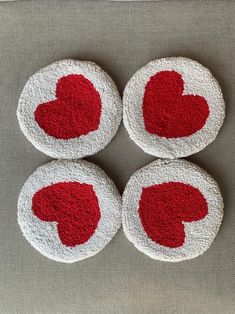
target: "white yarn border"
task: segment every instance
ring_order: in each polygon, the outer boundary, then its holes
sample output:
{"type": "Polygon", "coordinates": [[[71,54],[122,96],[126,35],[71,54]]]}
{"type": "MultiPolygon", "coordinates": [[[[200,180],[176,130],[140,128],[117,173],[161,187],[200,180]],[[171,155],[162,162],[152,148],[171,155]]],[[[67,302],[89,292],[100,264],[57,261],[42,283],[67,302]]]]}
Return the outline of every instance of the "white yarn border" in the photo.
{"type": "Polygon", "coordinates": [[[124,89],[123,102],[124,106],[123,111],[123,118],[124,124],[132,140],[147,153],[162,158],[175,158],[188,156],[197,152],[203,149],[215,139],[223,123],[225,112],[225,105],[222,93],[219,85],[217,81],[212,75],[209,70],[197,62],[187,58],[179,57],[172,57],[168,58],[163,58],[151,61],[136,72],[129,81],[124,89]],[[207,100],[210,112],[210,114],[203,128],[198,131],[191,136],[167,139],[150,133],[145,129],[142,111],[142,107],[145,87],[151,76],[155,75],[158,71],[173,70],[181,74],[185,83],[183,95],[189,94],[202,96],[207,100]]]}
{"type": "Polygon", "coordinates": [[[124,231],[127,237],[135,246],[139,250],[154,259],[163,261],[176,262],[191,259],[203,253],[209,248],[219,229],[223,216],[223,199],[218,186],[212,177],[199,167],[185,160],[157,160],[144,167],[133,174],[126,186],[122,200],[122,222],[124,231]],[[142,192],[142,188],[158,184],[171,181],[183,182],[199,189],[208,202],[208,213],[206,217],[201,220],[188,223],[184,222],[186,236],[184,245],[178,248],[170,248],[158,244],[149,238],[143,228],[138,212],[139,202],[142,192]]]}
{"type": "Polygon", "coordinates": [[[121,225],[121,198],[112,180],[97,166],[89,162],[82,160],[76,162],[72,161],[53,161],[38,168],[28,179],[24,185],[19,196],[18,203],[18,222],[24,235],[33,247],[41,253],[49,258],[60,262],[71,263],[85,259],[96,254],[106,246],[114,236],[121,225]],[[59,238],[57,230],[57,222],[45,222],[36,217],[32,211],[32,197],[37,191],[46,186],[60,182],[69,182],[71,181],[92,184],[97,196],[101,213],[101,217],[95,232],[86,243],[73,247],[69,247],[62,244],[59,238]]]}
{"type": "Polygon", "coordinates": [[[101,69],[98,65],[89,61],[78,61],[68,60],[57,61],[35,73],[27,82],[22,92],[20,97],[17,111],[17,115],[21,129],[30,142],[38,149],[48,155],[54,158],[74,159],[94,154],[102,149],[109,143],[116,133],[120,124],[122,117],[122,104],[120,96],[116,87],[113,81],[108,74],[101,69]],[[92,82],[95,88],[100,94],[102,106],[101,116],[99,128],[95,131],[89,133],[80,137],[67,140],[61,139],[57,139],[45,133],[43,129],[36,122],[34,116],[34,112],[38,105],[56,99],[56,83],[62,77],[70,74],[82,74],[86,78],[92,82]]]}

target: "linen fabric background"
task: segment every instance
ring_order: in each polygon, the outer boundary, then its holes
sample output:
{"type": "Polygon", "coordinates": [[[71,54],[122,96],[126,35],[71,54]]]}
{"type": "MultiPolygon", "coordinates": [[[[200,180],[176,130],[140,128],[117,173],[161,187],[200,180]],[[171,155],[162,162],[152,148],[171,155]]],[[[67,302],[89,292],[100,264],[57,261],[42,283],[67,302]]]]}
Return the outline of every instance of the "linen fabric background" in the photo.
{"type": "MultiPolygon", "coordinates": [[[[7,314],[73,314],[77,313],[84,314],[153,314],[231,314],[235,312],[235,244],[235,146],[234,142],[235,122],[235,56],[234,25],[235,1],[168,1],[146,2],[68,1],[52,0],[50,1],[35,1],[1,2],[0,7],[0,214],[0,313],[7,314]],[[152,59],[165,56],[185,56],[196,60],[208,67],[221,84],[226,103],[226,116],[224,125],[215,141],[201,152],[188,158],[210,173],[220,185],[225,200],[225,214],[221,228],[212,246],[204,255],[192,260],[175,264],[155,261],[136,250],[120,230],[107,247],[96,256],[71,265],[67,265],[51,261],[35,251],[23,237],[17,222],[17,199],[22,186],[29,176],[39,166],[52,160],[35,149],[21,133],[16,117],[17,102],[24,85],[28,78],[39,69],[59,59],[68,58],[93,60],[111,75],[122,94],[124,86],[135,71],[152,59]]],[[[103,168],[122,192],[131,174],[156,158],[146,154],[133,143],[122,125],[117,135],[105,150],[88,159],[103,168]]]]}

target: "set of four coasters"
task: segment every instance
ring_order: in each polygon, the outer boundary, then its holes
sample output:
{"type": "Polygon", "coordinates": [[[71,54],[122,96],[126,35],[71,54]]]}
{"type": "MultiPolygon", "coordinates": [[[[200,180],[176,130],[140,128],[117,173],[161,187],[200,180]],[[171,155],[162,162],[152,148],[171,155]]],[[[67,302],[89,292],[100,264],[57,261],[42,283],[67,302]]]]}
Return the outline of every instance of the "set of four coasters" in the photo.
{"type": "Polygon", "coordinates": [[[210,175],[194,164],[179,158],[188,156],[203,149],[215,139],[224,120],[225,106],[220,86],[208,69],[191,59],[179,57],[157,59],[150,62],[135,73],[127,84],[122,100],[114,83],[107,73],[94,63],[86,61],[64,60],[56,62],[44,68],[32,76],[27,82],[20,96],[17,112],[20,128],[31,143],[39,150],[52,157],[58,159],[38,168],[28,179],[21,190],[18,201],[18,222],[25,237],[35,249],[49,258],[61,262],[70,263],[82,260],[96,254],[108,244],[122,224],[126,237],[134,244],[137,249],[156,260],[175,262],[194,258],[207,250],[217,234],[223,215],[223,201],[218,185],[210,175]],[[127,184],[122,197],[112,181],[99,167],[80,158],[94,154],[104,148],[115,135],[121,122],[122,116],[126,128],[132,140],[147,153],[158,157],[158,159],[134,173],[127,184]]]}

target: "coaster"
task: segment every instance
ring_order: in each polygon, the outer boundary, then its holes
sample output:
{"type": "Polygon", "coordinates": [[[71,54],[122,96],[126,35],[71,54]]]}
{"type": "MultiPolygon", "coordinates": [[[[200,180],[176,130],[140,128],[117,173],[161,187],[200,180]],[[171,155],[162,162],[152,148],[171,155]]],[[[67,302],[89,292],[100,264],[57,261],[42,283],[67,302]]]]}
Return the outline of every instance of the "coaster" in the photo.
{"type": "Polygon", "coordinates": [[[84,160],[80,160],[76,162],[68,161],[54,161],[40,167],[30,176],[24,185],[19,196],[18,203],[18,222],[24,235],[31,245],[42,254],[49,258],[60,262],[71,263],[82,260],[96,254],[104,248],[115,235],[121,224],[121,198],[114,184],[100,168],[93,164],[84,160]]]}
{"type": "Polygon", "coordinates": [[[124,110],[123,115],[124,124],[132,140],[147,153],[163,158],[177,158],[191,155],[203,149],[215,139],[223,123],[225,112],[225,106],[222,93],[219,85],[208,69],[197,62],[187,58],[177,57],[165,58],[152,61],[135,73],[126,86],[123,97],[124,110]]]}
{"type": "Polygon", "coordinates": [[[94,63],[86,61],[63,60],[54,63],[42,69],[32,76],[27,82],[20,97],[17,112],[19,123],[23,132],[28,139],[37,149],[54,158],[61,158],[74,159],[94,154],[104,148],[110,141],[116,133],[122,117],[122,103],[119,94],[115,85],[111,78],[98,66],[94,63]]]}
{"type": "Polygon", "coordinates": [[[197,166],[185,160],[157,160],[134,173],[131,177],[125,189],[123,197],[123,218],[122,220],[124,231],[128,239],[135,245],[137,249],[154,259],[163,261],[176,262],[191,259],[203,253],[209,248],[217,233],[221,223],[223,215],[223,200],[217,183],[203,170],[197,166]]]}

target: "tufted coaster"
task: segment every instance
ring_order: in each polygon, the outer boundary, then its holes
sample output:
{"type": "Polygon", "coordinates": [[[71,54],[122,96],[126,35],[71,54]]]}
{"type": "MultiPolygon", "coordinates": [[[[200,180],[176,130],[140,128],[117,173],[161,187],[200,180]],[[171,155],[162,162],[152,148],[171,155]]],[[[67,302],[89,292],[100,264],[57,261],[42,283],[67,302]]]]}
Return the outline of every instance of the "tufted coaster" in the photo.
{"type": "Polygon", "coordinates": [[[106,246],[116,233],[121,224],[121,198],[114,184],[100,168],[87,161],[80,160],[76,162],[70,161],[54,161],[40,167],[31,175],[24,185],[21,191],[18,202],[18,222],[24,235],[33,247],[41,253],[51,259],[62,262],[69,263],[75,262],[94,255],[100,251],[106,246]]]}
{"type": "Polygon", "coordinates": [[[31,77],[27,82],[20,97],[18,107],[17,114],[20,126],[23,132],[32,144],[41,151],[50,156],[56,158],[69,158],[67,159],[80,158],[93,154],[104,148],[110,141],[116,133],[122,117],[122,105],[120,97],[116,87],[111,78],[102,69],[92,62],[69,60],[63,60],[54,63],[42,69],[31,77]]]}
{"type": "Polygon", "coordinates": [[[123,220],[122,220],[124,231],[128,239],[141,251],[154,259],[165,261],[175,262],[193,258],[205,252],[209,247],[216,235],[220,226],[223,215],[223,200],[217,183],[203,170],[197,166],[185,160],[157,160],[134,173],[131,177],[125,189],[123,196],[123,220]]]}
{"type": "Polygon", "coordinates": [[[174,158],[187,156],[197,152],[204,148],[214,140],[222,125],[225,113],[225,106],[222,93],[219,85],[217,81],[205,67],[193,60],[180,57],[164,58],[152,61],[135,73],[126,86],[123,98],[124,110],[123,117],[125,126],[132,140],[138,145],[147,153],[163,158],[174,158]]]}

